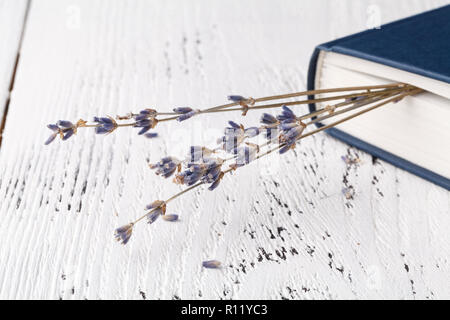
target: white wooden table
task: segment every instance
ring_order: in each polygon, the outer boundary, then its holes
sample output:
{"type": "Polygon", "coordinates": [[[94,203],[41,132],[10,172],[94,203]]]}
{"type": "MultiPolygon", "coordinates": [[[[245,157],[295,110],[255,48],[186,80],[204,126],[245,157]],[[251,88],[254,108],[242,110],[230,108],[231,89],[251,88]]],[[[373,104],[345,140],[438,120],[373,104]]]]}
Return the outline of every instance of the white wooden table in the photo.
{"type": "MultiPolygon", "coordinates": [[[[122,246],[113,240],[113,229],[143,214],[143,206],[156,199],[165,199],[181,188],[156,176],[147,168],[147,161],[155,162],[164,155],[182,155],[189,144],[209,144],[229,119],[238,120],[240,115],[212,116],[205,125],[200,117],[182,124],[173,123],[159,126],[160,139],[147,140],[126,128],[104,138],[87,129],[65,142],[57,141],[46,148],[43,144],[50,132],[45,126],[59,119],[75,120],[100,115],[115,115],[150,106],[165,110],[184,105],[206,107],[222,103],[229,93],[255,97],[304,90],[309,57],[315,45],[365,29],[378,11],[383,23],[443,5],[450,1],[180,1],[82,1],[0,0],[0,118],[6,117],[0,152],[0,299],[48,298],[53,299],[182,299],[195,298],[251,299],[376,298],[423,299],[450,298],[450,192],[322,134],[304,140],[298,148],[275,161],[269,171],[259,166],[250,166],[225,179],[216,191],[196,191],[170,204],[169,211],[181,214],[180,222],[138,225],[128,246],[122,246]],[[219,270],[202,269],[202,260],[219,259],[225,266],[219,270]],[[361,158],[361,164],[347,166],[341,159],[342,154],[361,158]],[[352,186],[356,194],[348,200],[340,190],[352,186]],[[15,59],[20,51],[20,56],[14,76],[15,59]]],[[[245,120],[257,122],[259,115],[250,113],[245,120]]]]}

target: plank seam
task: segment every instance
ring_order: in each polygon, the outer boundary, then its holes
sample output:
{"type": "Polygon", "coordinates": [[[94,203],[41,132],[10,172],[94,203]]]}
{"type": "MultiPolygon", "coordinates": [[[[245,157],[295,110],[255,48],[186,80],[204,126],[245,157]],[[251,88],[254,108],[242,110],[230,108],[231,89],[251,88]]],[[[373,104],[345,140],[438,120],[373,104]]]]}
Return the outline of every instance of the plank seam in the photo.
{"type": "Polygon", "coordinates": [[[14,88],[15,79],[18,66],[20,58],[20,54],[24,37],[24,35],[28,18],[28,15],[31,3],[31,0],[28,0],[27,3],[23,20],[22,28],[17,50],[16,58],[14,63],[14,67],[11,74],[10,82],[8,90],[8,96],[5,103],[3,110],[3,115],[1,119],[0,128],[0,148],[1,148],[3,137],[3,133],[5,126],[11,100],[11,95],[14,88]]]}

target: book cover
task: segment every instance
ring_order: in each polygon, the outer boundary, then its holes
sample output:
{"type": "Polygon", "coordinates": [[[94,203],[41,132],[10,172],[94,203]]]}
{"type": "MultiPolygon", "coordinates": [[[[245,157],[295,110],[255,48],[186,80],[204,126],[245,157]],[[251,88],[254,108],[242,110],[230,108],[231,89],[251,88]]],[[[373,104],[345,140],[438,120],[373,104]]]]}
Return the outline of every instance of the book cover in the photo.
{"type": "MultiPolygon", "coordinates": [[[[446,84],[450,84],[450,4],[443,7],[384,25],[379,29],[368,30],[323,44],[316,47],[311,58],[308,73],[308,90],[315,90],[317,61],[321,51],[333,52],[370,61],[401,70],[437,81],[446,84]]],[[[450,191],[450,179],[398,156],[381,148],[368,143],[339,129],[331,128],[325,131],[332,136],[388,162],[436,184],[450,191]]],[[[315,103],[309,105],[311,112],[316,109],[315,103]]],[[[319,128],[324,124],[318,123],[319,128]]],[[[310,99],[315,97],[310,95],[310,99]]]]}

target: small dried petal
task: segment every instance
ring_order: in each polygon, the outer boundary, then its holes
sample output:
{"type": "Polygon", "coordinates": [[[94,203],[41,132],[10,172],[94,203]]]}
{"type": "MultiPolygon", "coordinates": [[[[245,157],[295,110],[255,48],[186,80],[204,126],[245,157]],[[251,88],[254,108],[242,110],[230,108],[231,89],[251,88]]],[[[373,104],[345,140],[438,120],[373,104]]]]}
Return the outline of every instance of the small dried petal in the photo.
{"type": "Polygon", "coordinates": [[[296,117],[292,110],[287,107],[288,106],[283,105],[282,108],[282,112],[281,114],[277,116],[277,118],[279,121],[288,120],[292,120],[296,119],[296,117]]]}
{"type": "Polygon", "coordinates": [[[138,135],[141,135],[145,133],[152,128],[149,126],[146,127],[142,127],[142,128],[138,133],[138,135]]]}
{"type": "Polygon", "coordinates": [[[58,132],[55,132],[46,140],[45,145],[47,145],[54,141],[54,140],[58,134],[58,132]]]}
{"type": "Polygon", "coordinates": [[[245,101],[246,99],[245,97],[238,95],[230,95],[226,98],[229,98],[227,99],[234,102],[238,102],[245,101]]]}
{"type": "Polygon", "coordinates": [[[292,149],[292,145],[287,145],[283,146],[282,148],[280,148],[279,152],[280,154],[284,154],[285,153],[291,149],[292,149]]]}
{"type": "Polygon", "coordinates": [[[233,121],[228,121],[228,123],[232,128],[239,129],[241,128],[241,126],[233,121]]]}
{"type": "Polygon", "coordinates": [[[209,261],[204,261],[202,262],[202,266],[205,268],[211,268],[216,269],[221,267],[221,262],[216,260],[207,260],[209,261]]]}
{"type": "Polygon", "coordinates": [[[264,124],[274,124],[278,123],[278,121],[274,116],[267,113],[263,113],[262,117],[261,118],[260,122],[264,124]]]}
{"type": "Polygon", "coordinates": [[[100,127],[96,127],[95,129],[95,133],[98,134],[105,134],[110,132],[110,130],[107,130],[109,129],[102,126],[100,127]]]}
{"type": "Polygon", "coordinates": [[[58,127],[63,128],[72,128],[73,126],[72,122],[65,120],[59,120],[57,123],[58,127]]]}
{"type": "Polygon", "coordinates": [[[72,129],[68,129],[70,130],[65,131],[62,140],[66,140],[70,138],[74,133],[74,130],[72,129]]]}
{"type": "Polygon", "coordinates": [[[162,218],[166,221],[168,221],[173,222],[178,220],[179,216],[175,214],[165,214],[167,215],[163,215],[162,218]]]}
{"type": "Polygon", "coordinates": [[[158,134],[155,132],[150,132],[152,133],[147,133],[146,132],[145,137],[150,139],[158,137],[158,134]]]}
{"type": "Polygon", "coordinates": [[[47,126],[50,130],[55,131],[59,131],[59,129],[58,125],[54,124],[48,124],[47,126]]]}

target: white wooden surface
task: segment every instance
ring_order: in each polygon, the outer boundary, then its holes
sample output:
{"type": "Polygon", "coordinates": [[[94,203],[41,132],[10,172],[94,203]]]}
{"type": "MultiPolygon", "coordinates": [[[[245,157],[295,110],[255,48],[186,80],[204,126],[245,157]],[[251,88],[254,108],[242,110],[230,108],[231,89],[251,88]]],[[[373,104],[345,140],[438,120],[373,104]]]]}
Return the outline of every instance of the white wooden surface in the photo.
{"type": "MultiPolygon", "coordinates": [[[[316,44],[365,29],[374,9],[380,11],[382,23],[444,5],[449,1],[170,1],[32,1],[30,7],[0,153],[0,299],[44,298],[57,299],[175,299],[200,298],[249,299],[376,298],[422,299],[450,298],[450,197],[447,191],[322,134],[306,139],[296,150],[280,158],[274,156],[262,166],[252,165],[225,179],[217,191],[200,190],[170,204],[168,211],[181,214],[181,221],[173,224],[161,221],[153,225],[138,225],[128,246],[121,246],[112,239],[115,228],[141,215],[145,204],[155,199],[165,199],[180,188],[152,174],[146,164],[168,154],[181,156],[190,144],[211,143],[219,134],[227,119],[240,120],[239,115],[214,116],[205,124],[200,117],[182,124],[161,125],[157,130],[162,138],[152,141],[138,137],[135,130],[126,128],[106,137],[96,136],[86,129],[67,142],[57,141],[48,147],[42,145],[50,132],[44,126],[59,119],[89,118],[94,115],[117,114],[153,105],[163,110],[182,105],[205,107],[223,102],[230,92],[256,97],[304,89],[309,56],[316,44]],[[216,258],[225,264],[221,270],[202,270],[201,261],[216,258]],[[339,158],[345,154],[361,158],[361,164],[348,166],[339,158]],[[348,201],[341,193],[342,188],[352,186],[356,195],[348,201]]],[[[1,96],[5,97],[21,31],[20,22],[26,11],[25,1],[3,0],[0,6],[1,26],[1,96]]],[[[250,113],[244,121],[256,122],[260,115],[250,113]]]]}

